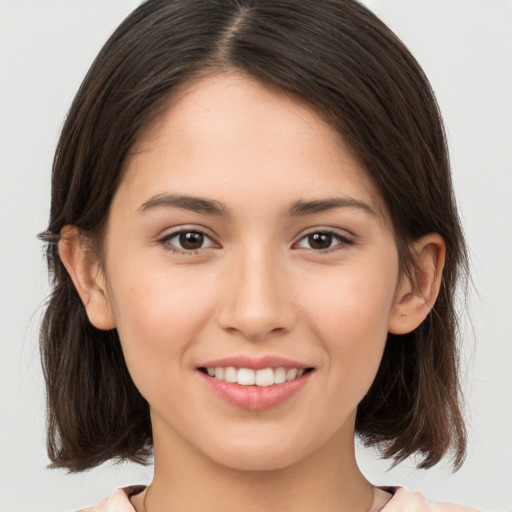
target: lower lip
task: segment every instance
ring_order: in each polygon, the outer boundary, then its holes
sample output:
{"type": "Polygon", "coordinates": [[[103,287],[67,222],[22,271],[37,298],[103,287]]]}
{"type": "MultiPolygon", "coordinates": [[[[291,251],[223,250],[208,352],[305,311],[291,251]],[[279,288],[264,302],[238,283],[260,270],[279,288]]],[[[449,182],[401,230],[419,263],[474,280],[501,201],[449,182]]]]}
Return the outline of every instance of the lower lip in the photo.
{"type": "Polygon", "coordinates": [[[246,386],[235,383],[229,383],[209,376],[201,371],[199,371],[200,376],[208,387],[218,396],[227,402],[235,406],[252,411],[264,411],[279,406],[291,398],[296,394],[305,386],[313,372],[309,371],[305,373],[300,377],[284,383],[267,386],[260,386],[252,385],[246,386]]]}

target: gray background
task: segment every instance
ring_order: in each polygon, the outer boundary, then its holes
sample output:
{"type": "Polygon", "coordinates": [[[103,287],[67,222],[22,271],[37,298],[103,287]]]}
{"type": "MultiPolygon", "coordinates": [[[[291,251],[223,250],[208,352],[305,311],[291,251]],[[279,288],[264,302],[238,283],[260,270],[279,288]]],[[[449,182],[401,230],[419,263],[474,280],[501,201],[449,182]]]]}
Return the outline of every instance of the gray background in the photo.
{"type": "MultiPolygon", "coordinates": [[[[420,489],[433,500],[455,501],[494,511],[512,510],[512,442],[512,379],[510,375],[512,342],[509,330],[512,301],[512,0],[368,0],[364,1],[391,26],[410,48],[431,79],[445,118],[451,150],[456,192],[470,249],[475,289],[468,297],[471,310],[464,323],[464,368],[469,430],[469,450],[466,465],[453,476],[445,463],[427,472],[415,471],[412,461],[386,472],[387,464],[376,460],[374,454],[360,450],[359,458],[364,471],[375,484],[400,484],[420,489]]],[[[41,245],[34,236],[45,228],[48,213],[51,160],[60,127],[73,96],[93,58],[110,33],[139,2],[135,0],[0,0],[0,316],[2,328],[0,343],[0,511],[64,511],[90,505],[111,492],[115,486],[149,482],[152,470],[133,466],[107,466],[84,474],[72,475],[45,469],[44,397],[37,342],[41,312],[48,287],[41,245]]]]}

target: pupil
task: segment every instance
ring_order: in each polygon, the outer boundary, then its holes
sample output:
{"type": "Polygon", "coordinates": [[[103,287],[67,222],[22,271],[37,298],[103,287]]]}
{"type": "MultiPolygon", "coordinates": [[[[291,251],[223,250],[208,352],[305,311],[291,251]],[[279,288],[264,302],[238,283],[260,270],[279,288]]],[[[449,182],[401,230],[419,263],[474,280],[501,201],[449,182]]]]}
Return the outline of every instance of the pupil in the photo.
{"type": "Polygon", "coordinates": [[[316,233],[308,236],[308,240],[311,248],[316,249],[326,249],[330,247],[332,242],[332,235],[325,233],[316,233]]]}
{"type": "Polygon", "coordinates": [[[179,240],[181,245],[184,249],[192,250],[201,248],[204,240],[204,236],[200,233],[194,232],[188,232],[180,234],[179,240]]]}

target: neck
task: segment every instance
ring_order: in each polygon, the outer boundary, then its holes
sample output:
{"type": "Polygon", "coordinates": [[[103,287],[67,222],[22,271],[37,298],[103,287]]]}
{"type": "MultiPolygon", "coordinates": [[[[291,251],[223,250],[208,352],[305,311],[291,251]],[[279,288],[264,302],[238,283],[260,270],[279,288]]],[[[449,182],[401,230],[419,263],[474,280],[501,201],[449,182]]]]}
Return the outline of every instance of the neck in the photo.
{"type": "Polygon", "coordinates": [[[188,444],[178,442],[166,433],[165,437],[154,433],[155,461],[155,472],[153,481],[146,494],[133,501],[137,511],[153,512],[159,510],[189,512],[204,510],[211,512],[231,512],[243,510],[247,512],[268,512],[278,510],[285,512],[308,512],[315,510],[343,512],[369,511],[373,498],[373,488],[358,469],[354,451],[354,435],[353,428],[346,432],[341,430],[316,452],[284,468],[260,471],[246,471],[225,466],[205,457],[188,444]]]}

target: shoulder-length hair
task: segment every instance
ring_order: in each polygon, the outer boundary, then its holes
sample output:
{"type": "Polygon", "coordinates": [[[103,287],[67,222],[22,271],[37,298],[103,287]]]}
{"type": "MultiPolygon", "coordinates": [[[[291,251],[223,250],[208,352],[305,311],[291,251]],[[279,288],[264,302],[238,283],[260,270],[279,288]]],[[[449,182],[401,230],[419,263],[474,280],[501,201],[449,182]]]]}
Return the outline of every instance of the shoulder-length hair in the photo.
{"type": "Polygon", "coordinates": [[[41,236],[47,243],[47,259],[54,286],[41,329],[42,359],[47,388],[48,422],[48,451],[53,466],[77,471],[87,469],[110,459],[129,459],[144,463],[152,453],[152,436],[148,405],[133,384],[126,367],[116,330],[100,331],[93,327],[57,251],[62,227],[73,224],[101,252],[101,242],[112,199],[123,175],[124,165],[130,151],[148,125],[158,117],[179,85],[204,74],[233,70],[244,73],[306,102],[343,137],[381,194],[390,215],[403,272],[409,272],[413,261],[409,249],[411,243],[429,232],[439,232],[446,244],[446,259],[439,297],[427,319],[412,333],[400,336],[389,334],[382,362],[372,387],[358,407],[356,431],[366,445],[378,445],[384,456],[398,462],[415,453],[421,456],[419,467],[431,467],[450,451],[456,468],[463,462],[466,444],[465,430],[460,407],[454,293],[458,278],[467,268],[465,247],[453,196],[443,123],[431,88],[421,68],[398,38],[372,13],[355,0],[148,0],[133,12],[112,35],[98,55],[74,99],[60,137],[53,166],[51,214],[48,228],[41,236]]]}

